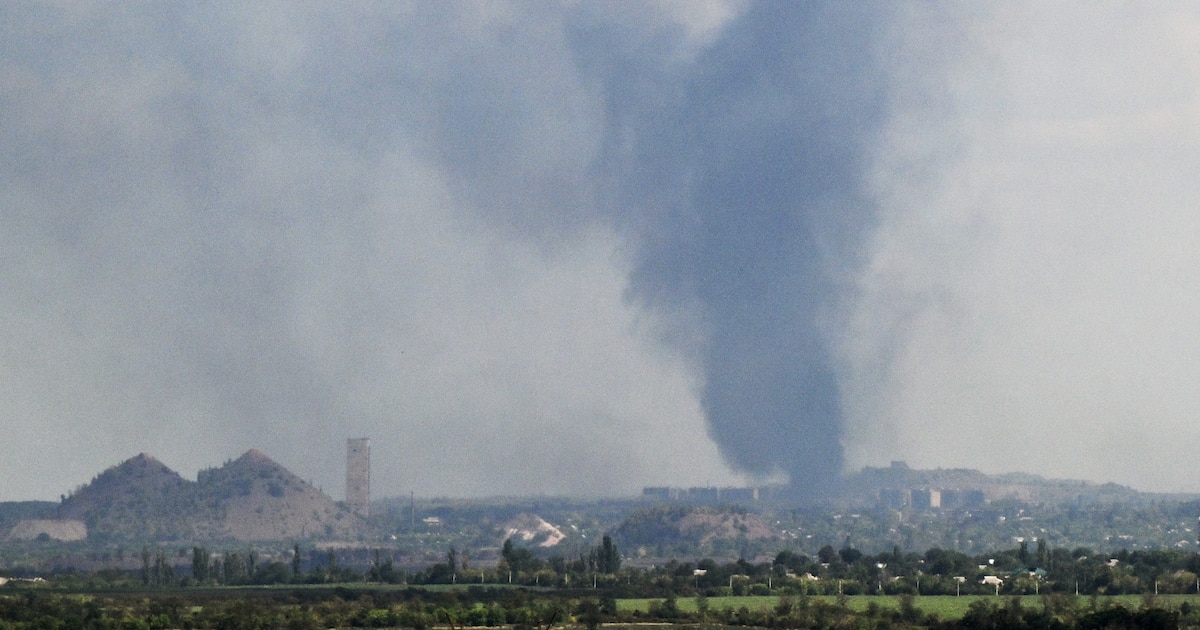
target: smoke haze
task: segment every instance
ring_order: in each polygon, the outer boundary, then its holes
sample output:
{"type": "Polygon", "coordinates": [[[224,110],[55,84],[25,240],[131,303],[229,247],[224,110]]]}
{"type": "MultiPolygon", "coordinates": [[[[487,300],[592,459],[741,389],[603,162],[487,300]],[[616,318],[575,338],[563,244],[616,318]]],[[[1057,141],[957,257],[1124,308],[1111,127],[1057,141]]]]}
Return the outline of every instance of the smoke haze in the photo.
{"type": "Polygon", "coordinates": [[[0,460],[0,499],[54,498],[120,460],[145,450],[186,476],[257,447],[340,499],[345,437],[372,437],[374,495],[620,494],[649,485],[701,485],[791,479],[802,496],[828,491],[842,469],[906,458],[911,465],[1013,470],[1125,483],[1149,490],[1199,490],[1183,464],[1200,440],[1196,269],[1200,213],[1192,178],[1200,151],[1200,15],[1187,4],[1126,8],[1082,5],[711,2],[626,4],[406,3],[333,5],[0,4],[0,460]]]}
{"type": "Polygon", "coordinates": [[[1049,475],[1125,483],[1147,490],[1198,490],[1182,464],[1200,441],[1200,399],[1194,387],[1200,338],[1194,322],[1200,308],[1195,275],[1200,259],[1192,241],[1200,231],[1197,188],[1189,182],[1200,159],[1198,16],[1193,6],[1169,3],[1143,13],[1130,6],[1080,11],[1083,5],[1002,4],[955,9],[953,30],[936,28],[927,16],[911,13],[894,26],[903,53],[891,61],[893,113],[871,179],[881,209],[840,344],[850,366],[842,378],[849,406],[845,437],[850,463],[877,462],[884,453],[923,466],[967,466],[993,470],[1025,469],[1049,475]]]}

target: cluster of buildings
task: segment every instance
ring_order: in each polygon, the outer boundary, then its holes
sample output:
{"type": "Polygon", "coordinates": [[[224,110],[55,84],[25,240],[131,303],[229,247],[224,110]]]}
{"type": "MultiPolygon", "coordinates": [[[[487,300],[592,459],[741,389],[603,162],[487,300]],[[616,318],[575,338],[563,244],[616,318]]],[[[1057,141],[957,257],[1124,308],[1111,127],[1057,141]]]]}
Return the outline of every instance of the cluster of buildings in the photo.
{"type": "Polygon", "coordinates": [[[643,498],[659,502],[668,503],[699,504],[709,505],[724,504],[743,504],[758,503],[760,496],[759,488],[732,487],[703,487],[683,488],[661,487],[644,487],[642,494],[643,498]]]}
{"type": "Polygon", "coordinates": [[[947,508],[951,509],[980,507],[986,504],[986,498],[984,492],[978,489],[968,490],[921,488],[911,489],[884,489],[880,491],[880,506],[895,509],[910,508],[916,510],[925,510],[947,508]]]}

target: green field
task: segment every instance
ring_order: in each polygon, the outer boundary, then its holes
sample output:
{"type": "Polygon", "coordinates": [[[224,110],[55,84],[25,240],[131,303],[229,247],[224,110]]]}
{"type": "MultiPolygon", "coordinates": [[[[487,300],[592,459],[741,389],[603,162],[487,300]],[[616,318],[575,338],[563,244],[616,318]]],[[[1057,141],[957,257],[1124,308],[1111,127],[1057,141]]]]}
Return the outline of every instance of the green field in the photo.
{"type": "MultiPolygon", "coordinates": [[[[974,601],[982,600],[1000,605],[1006,605],[1014,596],[963,595],[959,596],[920,596],[912,598],[914,606],[925,613],[934,613],[942,619],[960,619],[974,601]]],[[[706,598],[709,610],[741,609],[756,610],[773,609],[779,602],[779,596],[729,596],[706,598]]],[[[900,597],[885,595],[858,595],[845,597],[848,608],[857,611],[864,611],[873,605],[881,609],[893,609],[899,607],[900,597]]],[[[1140,609],[1147,600],[1141,594],[1098,597],[1096,606],[1119,605],[1129,609],[1140,609]]],[[[1200,606],[1200,595],[1160,595],[1153,600],[1158,607],[1177,608],[1185,601],[1194,607],[1200,606]]],[[[647,613],[652,602],[663,602],[662,598],[617,599],[618,610],[622,611],[647,613]]],[[[1025,608],[1041,608],[1043,599],[1040,595],[1017,596],[1025,608]]],[[[696,598],[678,598],[677,606],[681,612],[697,612],[696,598]]],[[[1068,596],[1073,598],[1080,609],[1090,608],[1092,602],[1089,596],[1068,596]]],[[[839,599],[835,596],[812,596],[811,599],[834,604],[839,599]]]]}

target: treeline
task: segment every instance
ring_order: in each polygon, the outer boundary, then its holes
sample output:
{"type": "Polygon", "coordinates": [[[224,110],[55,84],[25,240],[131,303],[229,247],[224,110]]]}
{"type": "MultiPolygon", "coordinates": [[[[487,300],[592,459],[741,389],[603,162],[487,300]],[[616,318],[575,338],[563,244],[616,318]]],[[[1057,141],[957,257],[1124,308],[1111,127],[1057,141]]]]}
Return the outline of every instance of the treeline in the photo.
{"type": "Polygon", "coordinates": [[[276,628],[311,630],[322,628],[499,628],[526,630],[575,627],[595,630],[603,625],[649,627],[674,624],[681,627],[808,628],[927,628],[947,630],[1001,628],[1018,630],[1040,628],[1168,629],[1200,626],[1200,613],[1185,602],[1176,606],[1161,604],[1150,595],[1134,607],[1119,602],[1053,594],[1030,600],[1017,597],[976,599],[960,618],[951,619],[918,607],[916,596],[901,595],[890,605],[872,602],[865,607],[851,607],[849,597],[783,596],[763,607],[710,608],[702,595],[685,612],[675,597],[652,601],[646,609],[623,610],[609,594],[589,595],[574,591],[548,591],[472,586],[454,590],[431,591],[412,587],[401,590],[338,587],[326,589],[191,590],[119,594],[70,594],[42,591],[0,592],[0,628],[7,630],[54,628],[153,630],[173,628],[220,628],[230,630],[276,628]]]}
{"type": "Polygon", "coordinates": [[[1150,596],[1134,609],[1117,602],[1083,598],[1058,594],[1040,596],[1037,605],[1028,605],[1022,597],[980,598],[970,604],[965,614],[956,619],[944,619],[936,612],[920,610],[913,595],[897,595],[895,606],[882,606],[872,601],[863,609],[851,608],[846,594],[835,598],[821,598],[806,596],[781,596],[773,607],[753,609],[747,607],[711,609],[703,596],[698,596],[693,611],[682,612],[675,598],[652,602],[646,615],[618,614],[613,621],[628,624],[662,621],[686,625],[770,628],[877,628],[987,629],[1028,630],[1039,629],[1170,629],[1200,626],[1200,612],[1185,602],[1178,607],[1161,606],[1150,596]]]}
{"type": "Polygon", "coordinates": [[[305,551],[297,543],[288,557],[277,555],[260,558],[254,549],[212,552],[203,547],[193,547],[191,569],[174,566],[164,551],[144,548],[139,582],[120,571],[101,571],[78,577],[94,587],[105,582],[114,587],[172,587],[348,583],[506,585],[567,589],[600,589],[628,598],[746,595],[1031,595],[1053,593],[1086,595],[1159,594],[1200,594],[1200,553],[1178,550],[1145,550],[1098,553],[1086,548],[1051,548],[1041,541],[979,556],[934,547],[922,553],[899,551],[867,555],[850,546],[837,549],[827,545],[812,556],[789,550],[779,551],[770,562],[752,562],[744,559],[721,563],[705,558],[694,562],[675,560],[647,567],[627,566],[613,539],[605,536],[600,544],[570,559],[559,555],[542,557],[510,540],[504,543],[499,561],[490,566],[474,566],[466,553],[450,547],[443,561],[413,572],[399,569],[388,551],[380,549],[305,551]]]}
{"type": "MultiPolygon", "coordinates": [[[[450,547],[445,562],[432,564],[420,571],[406,572],[397,568],[394,559],[382,549],[341,550],[353,560],[360,560],[365,551],[371,559],[365,570],[358,561],[355,566],[339,562],[339,552],[330,550],[322,554],[313,549],[306,555],[299,544],[295,544],[286,562],[275,556],[262,557],[253,549],[214,552],[201,546],[192,547],[190,571],[178,570],[166,549],[144,547],[141,552],[140,586],[145,587],[171,587],[312,584],[363,582],[397,584],[446,584],[501,583],[538,586],[580,586],[602,574],[608,581],[621,569],[621,557],[610,537],[604,535],[601,544],[571,560],[558,556],[544,559],[508,540],[504,544],[499,562],[493,567],[472,567],[466,554],[450,547]]],[[[103,569],[90,576],[88,584],[95,586],[98,579],[112,581],[127,587],[135,586],[125,573],[103,569]]]]}
{"type": "MultiPolygon", "coordinates": [[[[1024,543],[1012,549],[974,556],[934,547],[923,553],[893,551],[867,555],[852,547],[822,547],[814,557],[789,550],[779,551],[770,562],[738,561],[719,563],[711,559],[688,561],[673,560],[651,567],[625,567],[616,546],[606,536],[602,544],[573,560],[558,556],[541,559],[529,550],[506,543],[497,567],[471,567],[452,549],[446,563],[435,564],[422,571],[406,574],[384,564],[390,582],[418,584],[508,584],[557,588],[607,588],[620,597],[677,597],[743,595],[997,595],[1030,595],[1053,593],[1113,595],[1130,594],[1200,594],[1200,553],[1178,550],[1141,550],[1104,554],[1085,548],[1049,548],[1044,542],[1024,543]]],[[[379,560],[364,576],[369,580],[380,576],[379,560]]]]}
{"type": "MultiPolygon", "coordinates": [[[[191,573],[177,581],[180,586],[224,586],[366,582],[401,583],[405,576],[395,569],[391,559],[383,560],[381,550],[374,550],[374,562],[369,570],[363,571],[339,564],[337,554],[331,550],[325,555],[323,562],[310,562],[308,570],[304,568],[303,553],[300,545],[295,543],[288,563],[274,558],[262,560],[253,549],[214,553],[203,547],[192,547],[191,573]]],[[[159,582],[157,570],[148,564],[143,566],[142,583],[148,586],[172,586],[171,581],[159,582]]],[[[143,559],[149,556],[143,551],[143,559]]]]}
{"type": "Polygon", "coordinates": [[[7,594],[0,588],[0,628],[7,630],[54,628],[149,630],[176,628],[219,628],[231,630],[277,628],[300,630],[383,627],[425,630],[436,625],[532,628],[569,621],[577,603],[565,598],[532,598],[526,591],[473,588],[469,591],[436,593],[414,589],[386,591],[339,588],[200,591],[190,590],[128,594],[81,595],[34,591],[7,594]]]}
{"type": "Polygon", "coordinates": [[[922,554],[894,551],[870,555],[848,546],[837,550],[827,545],[813,557],[788,550],[777,553],[772,562],[753,563],[745,560],[721,564],[708,559],[693,562],[670,561],[661,566],[616,575],[610,583],[624,595],[641,597],[790,594],[799,595],[997,595],[1029,595],[1056,593],[1087,595],[1156,594],[1200,594],[1200,553],[1178,550],[1144,550],[1103,554],[1081,547],[1070,550],[1037,543],[1033,548],[1022,542],[1018,548],[974,556],[933,547],[922,554]]]}

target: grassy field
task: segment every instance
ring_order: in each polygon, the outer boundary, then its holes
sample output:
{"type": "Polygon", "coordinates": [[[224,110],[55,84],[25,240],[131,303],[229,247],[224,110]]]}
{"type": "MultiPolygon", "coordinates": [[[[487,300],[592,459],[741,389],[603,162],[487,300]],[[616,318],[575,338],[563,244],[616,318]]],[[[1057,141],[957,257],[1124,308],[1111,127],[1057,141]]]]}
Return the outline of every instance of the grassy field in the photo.
{"type": "MultiPolygon", "coordinates": [[[[937,614],[941,619],[960,619],[974,601],[983,600],[1004,606],[1012,596],[992,596],[964,595],[960,596],[920,596],[913,599],[914,606],[923,612],[937,614]]],[[[707,597],[709,610],[739,609],[744,607],[750,610],[773,609],[779,601],[779,596],[707,597]]],[[[846,597],[847,604],[852,610],[863,611],[873,604],[882,609],[896,608],[899,604],[899,598],[894,596],[859,595],[846,597]]],[[[1145,601],[1144,596],[1137,595],[1099,597],[1096,605],[1120,605],[1128,609],[1137,609],[1142,607],[1145,601]]],[[[1193,607],[1200,606],[1200,595],[1161,595],[1154,598],[1157,607],[1176,608],[1186,601],[1193,607]]],[[[619,611],[648,611],[651,602],[661,602],[661,599],[621,599],[617,601],[619,611]]],[[[697,608],[695,598],[678,598],[677,607],[684,612],[695,612],[697,608]]],[[[1041,608],[1042,597],[1034,595],[1020,596],[1022,605],[1027,608],[1041,608]]],[[[1078,596],[1075,604],[1081,608],[1091,607],[1091,597],[1078,596]]],[[[834,596],[813,596],[812,598],[832,603],[838,599],[834,596]]]]}

